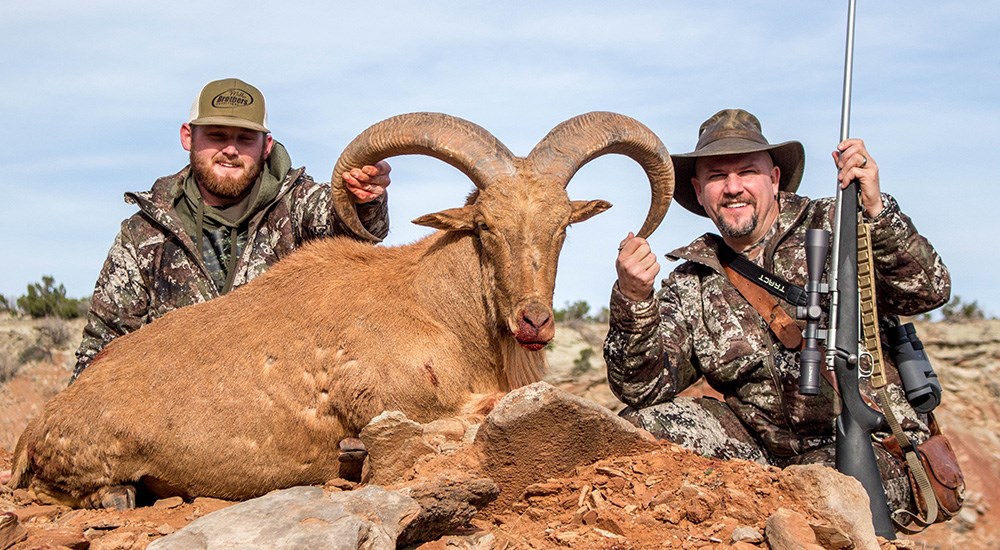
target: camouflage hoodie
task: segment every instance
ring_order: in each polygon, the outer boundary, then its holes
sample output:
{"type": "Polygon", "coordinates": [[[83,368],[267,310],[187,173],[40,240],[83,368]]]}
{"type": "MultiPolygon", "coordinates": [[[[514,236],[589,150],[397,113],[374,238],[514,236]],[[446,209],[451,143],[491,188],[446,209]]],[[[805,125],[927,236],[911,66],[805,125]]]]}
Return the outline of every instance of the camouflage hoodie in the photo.
{"type": "MultiPolygon", "coordinates": [[[[719,261],[716,241],[707,235],[667,255],[672,260],[687,260],[670,274],[655,297],[639,302],[628,301],[615,286],[612,292],[610,329],[604,349],[611,389],[625,403],[638,409],[666,402],[704,376],[707,382],[724,396],[728,405],[774,457],[788,457],[800,453],[808,438],[832,436],[838,398],[825,381],[818,396],[805,396],[798,394],[798,352],[782,347],[761,317],[728,280],[719,261]]],[[[919,234],[891,196],[883,195],[886,208],[873,222],[873,252],[878,281],[878,311],[891,323],[895,315],[915,315],[942,305],[950,296],[950,277],[942,261],[928,241],[919,234]]],[[[804,238],[806,228],[831,228],[834,199],[812,200],[782,191],[779,198],[780,212],[776,227],[763,244],[762,267],[791,282],[804,286],[806,275],[804,238]]],[[[897,416],[912,419],[903,426],[924,428],[903,397],[894,368],[889,367],[890,393],[897,416]]],[[[779,301],[794,319],[794,307],[779,301]]]]}
{"type": "MultiPolygon", "coordinates": [[[[176,208],[184,193],[184,184],[190,173],[189,165],[176,174],[158,179],[148,192],[125,193],[125,201],[138,206],[139,211],[123,222],[96,283],[82,343],[77,352],[77,362],[71,382],[87,367],[97,353],[114,338],[135,330],[174,309],[216,298],[220,293],[204,260],[176,208]]],[[[253,279],[307,240],[328,235],[351,234],[331,210],[329,184],[317,184],[302,168],[292,169],[287,151],[276,141],[265,168],[280,184],[272,199],[255,205],[256,211],[248,217],[242,251],[234,266],[232,286],[237,287],[253,279]]],[[[384,195],[379,200],[357,206],[363,225],[378,237],[387,236],[389,226],[387,202],[384,195]]]]}

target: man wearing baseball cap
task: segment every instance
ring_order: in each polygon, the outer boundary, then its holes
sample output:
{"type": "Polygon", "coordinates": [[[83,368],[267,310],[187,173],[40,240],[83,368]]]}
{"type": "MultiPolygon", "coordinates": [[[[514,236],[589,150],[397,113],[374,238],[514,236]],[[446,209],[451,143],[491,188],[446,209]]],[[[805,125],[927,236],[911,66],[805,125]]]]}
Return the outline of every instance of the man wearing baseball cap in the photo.
{"type": "MultiPolygon", "coordinates": [[[[189,154],[189,164],[178,173],[158,179],[148,192],[125,193],[125,201],[137,205],[140,211],[123,222],[97,281],[72,381],[88,366],[96,354],[114,338],[135,330],[173,309],[210,300],[248,282],[308,240],[329,235],[351,235],[350,230],[337,219],[330,205],[330,183],[318,184],[300,168],[293,168],[285,147],[270,136],[265,98],[259,89],[237,78],[228,78],[207,83],[195,98],[189,119],[180,128],[180,144],[189,154]]],[[[382,238],[389,232],[386,188],[390,183],[388,163],[382,162],[341,175],[355,197],[359,217],[367,230],[382,238]]]]}
{"type": "MultiPolygon", "coordinates": [[[[783,317],[772,308],[766,317],[742,294],[725,268],[739,255],[772,279],[806,285],[805,234],[807,228],[831,229],[834,199],[814,200],[795,194],[803,175],[804,149],[797,140],[772,144],[764,137],[758,119],[745,110],[726,108],[702,123],[694,152],[672,156],[677,176],[675,199],[690,212],[710,218],[722,236],[705,235],[667,255],[670,260],[684,260],[653,293],[659,264],[647,241],[629,234],[623,241],[615,264],[619,277],[612,290],[610,326],[604,352],[611,389],[628,407],[621,415],[657,435],[708,456],[745,459],[782,467],[792,464],[815,463],[834,465],[834,426],[837,398],[831,385],[823,383],[818,395],[808,396],[798,393],[800,328],[792,321],[791,331],[783,331],[772,320],[783,317]],[[703,377],[725,400],[677,396],[703,377]]],[[[861,139],[847,139],[832,152],[841,185],[859,179],[863,215],[871,224],[881,323],[898,323],[897,315],[916,315],[944,304],[950,296],[950,277],[939,256],[890,196],[880,191],[878,167],[861,139]]],[[[892,510],[911,507],[911,495],[903,463],[878,446],[876,453],[892,510]]],[[[915,443],[927,438],[926,417],[918,416],[908,405],[896,377],[888,388],[894,404],[906,411],[902,423],[915,443]]],[[[778,300],[786,318],[796,318],[794,305],[778,300]]]]}

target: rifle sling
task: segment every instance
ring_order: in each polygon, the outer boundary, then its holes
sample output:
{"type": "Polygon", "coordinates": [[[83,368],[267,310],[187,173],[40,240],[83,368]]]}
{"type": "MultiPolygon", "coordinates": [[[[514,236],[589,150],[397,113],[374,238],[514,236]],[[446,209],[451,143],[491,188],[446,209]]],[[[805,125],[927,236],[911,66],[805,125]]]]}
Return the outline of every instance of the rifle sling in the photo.
{"type": "Polygon", "coordinates": [[[801,349],[803,342],[801,329],[795,321],[784,310],[771,295],[762,288],[749,280],[736,270],[727,262],[723,259],[722,264],[731,283],[766,321],[770,329],[786,348],[795,350],[801,349]]]}
{"type": "Polygon", "coordinates": [[[725,243],[721,236],[709,234],[718,244],[720,260],[724,265],[728,265],[750,282],[765,290],[772,295],[785,301],[795,306],[808,306],[808,296],[804,288],[787,281],[773,273],[767,271],[762,268],[735,251],[725,243]]]}

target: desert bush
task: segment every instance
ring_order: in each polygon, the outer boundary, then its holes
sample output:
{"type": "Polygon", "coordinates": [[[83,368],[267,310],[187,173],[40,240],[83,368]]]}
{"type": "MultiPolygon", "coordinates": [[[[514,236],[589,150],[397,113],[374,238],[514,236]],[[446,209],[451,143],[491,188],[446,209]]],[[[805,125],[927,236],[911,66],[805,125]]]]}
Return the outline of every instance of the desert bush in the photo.
{"type": "Polygon", "coordinates": [[[13,378],[20,366],[20,365],[12,356],[5,354],[0,354],[0,384],[5,384],[9,379],[13,378]]]}
{"type": "Polygon", "coordinates": [[[568,302],[567,301],[565,309],[554,309],[554,317],[556,322],[563,322],[577,320],[582,320],[586,319],[590,309],[589,305],[586,301],[580,300],[572,303],[568,302]]]}
{"type": "Polygon", "coordinates": [[[559,309],[554,309],[554,319],[557,323],[575,321],[607,322],[610,318],[610,312],[607,307],[603,307],[594,315],[590,315],[590,304],[582,299],[574,302],[566,302],[565,308],[559,309]]]}
{"type": "Polygon", "coordinates": [[[959,322],[985,319],[985,313],[975,300],[971,302],[964,302],[961,297],[956,295],[946,304],[942,306],[941,313],[944,320],[947,321],[959,322]]]}
{"type": "Polygon", "coordinates": [[[55,317],[66,319],[76,318],[87,312],[85,308],[81,314],[81,300],[67,298],[64,285],[60,284],[56,286],[54,278],[50,276],[43,276],[41,283],[33,283],[28,285],[26,294],[17,299],[17,308],[34,318],[55,317]]]}
{"type": "Polygon", "coordinates": [[[53,317],[49,317],[41,321],[38,327],[40,333],[38,341],[39,345],[45,347],[60,348],[68,344],[73,336],[73,332],[70,326],[65,320],[53,317]]]}
{"type": "Polygon", "coordinates": [[[37,362],[52,361],[52,354],[50,349],[37,343],[35,343],[24,349],[20,354],[18,358],[18,362],[19,366],[31,362],[37,362]]]}
{"type": "Polygon", "coordinates": [[[593,356],[594,352],[592,348],[582,348],[577,358],[574,359],[573,363],[573,367],[571,370],[571,375],[581,375],[592,369],[591,358],[593,356]]]}
{"type": "Polygon", "coordinates": [[[591,320],[596,321],[594,322],[608,323],[610,319],[610,311],[608,307],[604,306],[603,305],[596,315],[591,316],[591,320]]]}

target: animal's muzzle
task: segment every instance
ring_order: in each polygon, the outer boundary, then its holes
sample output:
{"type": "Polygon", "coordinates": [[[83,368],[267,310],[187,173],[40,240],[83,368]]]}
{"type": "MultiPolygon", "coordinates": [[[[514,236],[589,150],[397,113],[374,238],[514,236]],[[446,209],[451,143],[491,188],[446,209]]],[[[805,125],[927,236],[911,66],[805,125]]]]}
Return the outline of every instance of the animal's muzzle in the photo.
{"type": "Polygon", "coordinates": [[[537,303],[529,303],[523,308],[519,310],[517,319],[518,327],[515,338],[522,347],[534,351],[541,349],[554,337],[555,330],[552,311],[550,307],[537,303]]]}

